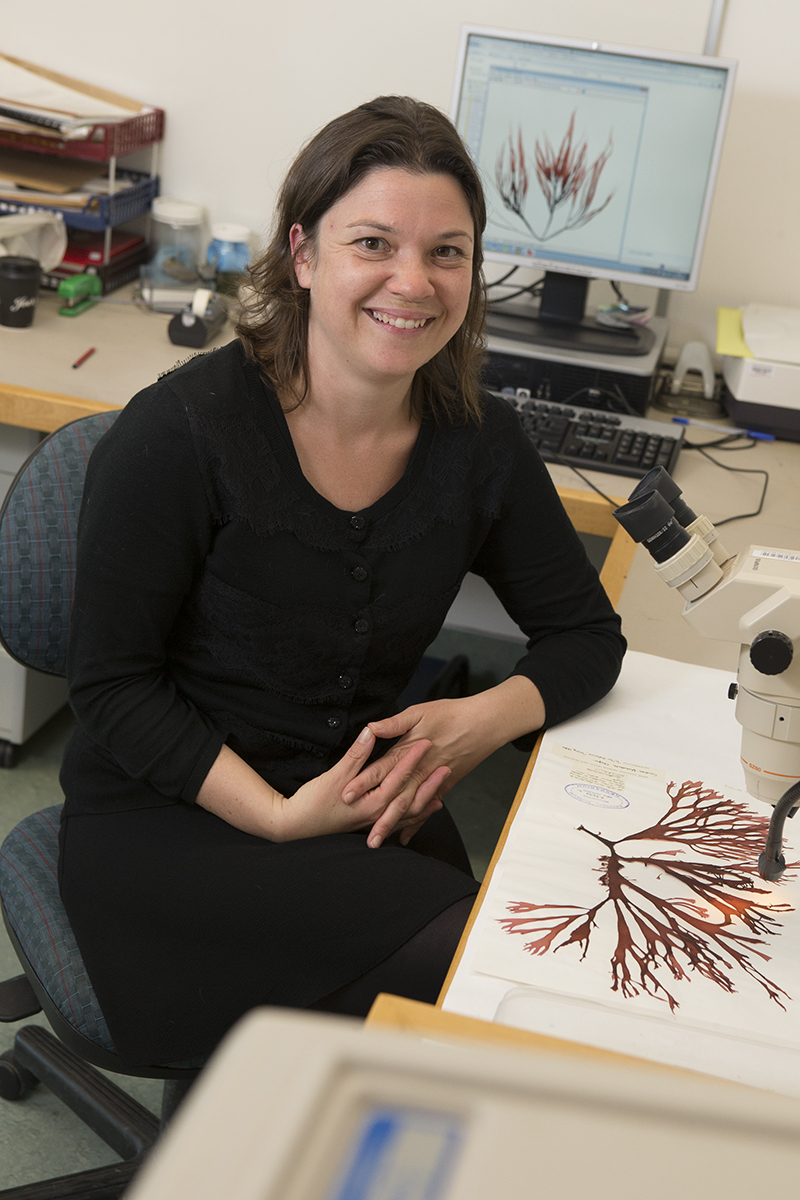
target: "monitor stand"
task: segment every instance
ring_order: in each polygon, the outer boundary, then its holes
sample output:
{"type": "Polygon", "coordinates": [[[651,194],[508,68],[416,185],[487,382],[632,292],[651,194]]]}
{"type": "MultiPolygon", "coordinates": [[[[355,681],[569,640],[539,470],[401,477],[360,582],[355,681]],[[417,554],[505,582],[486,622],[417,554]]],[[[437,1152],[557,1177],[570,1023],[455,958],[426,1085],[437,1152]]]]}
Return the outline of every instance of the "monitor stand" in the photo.
{"type": "Polygon", "coordinates": [[[559,349],[574,350],[619,356],[637,356],[649,354],[656,337],[647,326],[635,325],[618,328],[607,326],[584,316],[589,281],[587,277],[547,271],[545,277],[540,306],[537,312],[524,305],[499,304],[490,308],[487,315],[487,331],[490,335],[559,349]]]}

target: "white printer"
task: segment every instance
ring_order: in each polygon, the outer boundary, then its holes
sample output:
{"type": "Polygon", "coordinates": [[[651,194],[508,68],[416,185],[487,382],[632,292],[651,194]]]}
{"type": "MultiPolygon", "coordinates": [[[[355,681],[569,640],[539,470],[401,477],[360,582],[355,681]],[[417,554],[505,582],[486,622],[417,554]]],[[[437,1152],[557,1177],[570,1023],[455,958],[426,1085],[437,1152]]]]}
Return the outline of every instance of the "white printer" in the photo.
{"type": "MultiPolygon", "coordinates": [[[[739,313],[740,325],[738,345],[731,345],[731,338],[718,342],[718,349],[722,354],[723,400],[727,413],[738,425],[789,440],[800,441],[800,309],[753,303],[739,313]],[[729,348],[735,353],[724,353],[729,348]]],[[[734,313],[727,309],[730,333],[730,321],[737,321],[734,313]]]]}

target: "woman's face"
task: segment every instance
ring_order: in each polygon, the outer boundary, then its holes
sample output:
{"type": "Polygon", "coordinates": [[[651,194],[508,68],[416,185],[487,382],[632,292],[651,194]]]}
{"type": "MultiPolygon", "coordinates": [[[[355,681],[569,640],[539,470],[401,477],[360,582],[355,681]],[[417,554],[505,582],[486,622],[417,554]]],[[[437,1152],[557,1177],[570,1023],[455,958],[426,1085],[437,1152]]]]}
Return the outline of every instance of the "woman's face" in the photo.
{"type": "Polygon", "coordinates": [[[321,379],[342,385],[409,386],[417,369],[436,355],[462,325],[470,299],[474,229],[468,205],[459,185],[449,174],[417,175],[398,168],[378,168],[364,178],[327,211],[320,221],[313,247],[303,243],[303,227],[294,225],[290,234],[299,284],[310,291],[308,354],[312,391],[321,379]]]}

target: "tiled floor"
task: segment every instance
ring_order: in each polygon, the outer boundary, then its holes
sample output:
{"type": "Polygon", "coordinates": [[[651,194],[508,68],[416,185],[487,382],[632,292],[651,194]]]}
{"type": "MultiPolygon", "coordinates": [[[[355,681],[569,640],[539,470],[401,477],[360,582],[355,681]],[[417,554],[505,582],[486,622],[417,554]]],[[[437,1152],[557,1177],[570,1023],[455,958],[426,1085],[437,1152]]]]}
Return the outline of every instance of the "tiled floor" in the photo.
{"type": "MultiPolygon", "coordinates": [[[[40,1086],[22,1101],[13,1103],[0,1100],[0,1190],[113,1162],[114,1154],[44,1088],[40,1086]]],[[[476,876],[482,877],[525,766],[526,756],[509,745],[496,753],[450,793],[449,804],[467,846],[476,876]]],[[[59,802],[58,769],[63,746],[71,727],[71,717],[66,710],[56,716],[22,748],[18,766],[10,771],[0,771],[0,840],[24,815],[59,802]]],[[[467,653],[471,663],[471,690],[480,690],[502,679],[520,656],[519,644],[444,631],[430,650],[439,657],[448,658],[457,653],[467,653]]],[[[114,1076],[116,1082],[154,1112],[160,1108],[161,1083],[114,1076]]],[[[4,930],[0,934],[0,980],[21,972],[4,930]]],[[[12,1045],[17,1025],[0,1025],[0,1054],[12,1045]]],[[[30,1019],[45,1024],[43,1016],[30,1019]]]]}

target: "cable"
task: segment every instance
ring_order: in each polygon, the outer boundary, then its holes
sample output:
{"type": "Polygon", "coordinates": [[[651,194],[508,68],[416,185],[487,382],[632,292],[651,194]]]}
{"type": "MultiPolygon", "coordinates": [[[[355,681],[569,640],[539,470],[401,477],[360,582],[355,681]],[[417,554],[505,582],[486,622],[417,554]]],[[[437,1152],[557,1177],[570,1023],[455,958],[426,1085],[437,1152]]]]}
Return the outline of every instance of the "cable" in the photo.
{"type": "Polygon", "coordinates": [[[780,878],[786,867],[785,859],[782,853],[783,831],[786,818],[791,815],[794,807],[800,799],[800,780],[789,787],[776,804],[770,821],[765,848],[758,860],[759,875],[764,879],[772,882],[780,878]]]}
{"type": "MultiPolygon", "coordinates": [[[[758,507],[754,512],[740,514],[714,522],[715,527],[719,527],[732,521],[760,515],[768,486],[769,478],[768,472],[763,470],[731,467],[719,462],[706,453],[702,446],[685,443],[683,449],[694,449],[698,450],[713,463],[721,468],[739,473],[750,473],[763,475],[765,480],[758,507]]],[[[579,470],[575,465],[551,451],[553,458],[563,466],[567,466],[586,484],[607,501],[612,508],[617,508],[617,502],[609,497],[579,470]]],[[[750,445],[725,448],[732,451],[751,448],[756,444],[753,439],[749,439],[750,445]]],[[[734,438],[733,437],[720,439],[707,445],[720,446],[734,438]]],[[[582,394],[578,392],[573,395],[582,394]]]]}
{"type": "MultiPolygon", "coordinates": [[[[684,442],[684,448],[704,452],[710,449],[723,449],[727,452],[734,452],[752,449],[756,444],[756,440],[746,434],[732,433],[703,443],[694,443],[684,442]],[[746,444],[738,446],[729,445],[729,443],[739,440],[746,441],[746,444]]],[[[727,469],[740,470],[740,468],[725,468],[727,469]]],[[[722,466],[725,464],[716,464],[722,466]]]]}
{"type": "Polygon", "coordinates": [[[751,449],[756,445],[755,440],[739,434],[732,434],[702,445],[684,442],[683,450],[696,450],[718,467],[732,472],[762,475],[764,479],[764,483],[757,509],[752,512],[738,514],[713,522],[716,528],[736,520],[745,519],[759,515],[762,511],[769,482],[769,475],[767,471],[762,469],[742,468],[733,467],[719,461],[707,452],[707,447],[716,448],[730,452],[751,449]],[[731,446],[727,443],[746,438],[746,444],[738,446],[731,446]]]}
{"type": "Polygon", "coordinates": [[[609,280],[610,285],[621,304],[629,307],[628,301],[624,296],[619,286],[616,281],[609,280]]]}
{"type": "Polygon", "coordinates": [[[631,406],[618,384],[615,384],[613,394],[622,406],[622,410],[629,415],[636,416],[641,416],[641,413],[631,406]]]}
{"type": "Polygon", "coordinates": [[[574,401],[577,397],[587,394],[594,401],[595,397],[599,401],[605,396],[616,403],[616,407],[612,407],[608,404],[592,403],[591,407],[600,411],[611,412],[617,412],[622,411],[631,416],[642,416],[629,403],[619,387],[616,383],[613,390],[589,386],[578,389],[559,403],[566,405],[574,401]]]}
{"type": "MultiPolygon", "coordinates": [[[[539,296],[541,292],[533,290],[536,285],[531,285],[520,289],[495,301],[490,301],[488,307],[491,308],[517,298],[523,295],[529,295],[533,297],[539,296]]],[[[530,315],[535,315],[535,312],[530,315]]]]}
{"type": "MultiPolygon", "coordinates": [[[[501,304],[519,297],[523,295],[539,296],[544,283],[544,275],[541,278],[528,285],[520,288],[516,291],[495,301],[489,301],[489,308],[497,304],[501,304]]],[[[494,284],[489,286],[495,286],[494,284]]],[[[502,277],[507,278],[508,276],[502,277]]]]}
{"type": "Polygon", "coordinates": [[[514,266],[504,275],[498,279],[486,284],[486,289],[487,291],[504,283],[519,270],[519,266],[514,266]]]}
{"type": "Polygon", "coordinates": [[[612,499],[608,496],[590,480],[573,464],[555,455],[556,460],[563,465],[570,467],[578,477],[598,494],[615,510],[618,506],[618,502],[612,499]]]}

